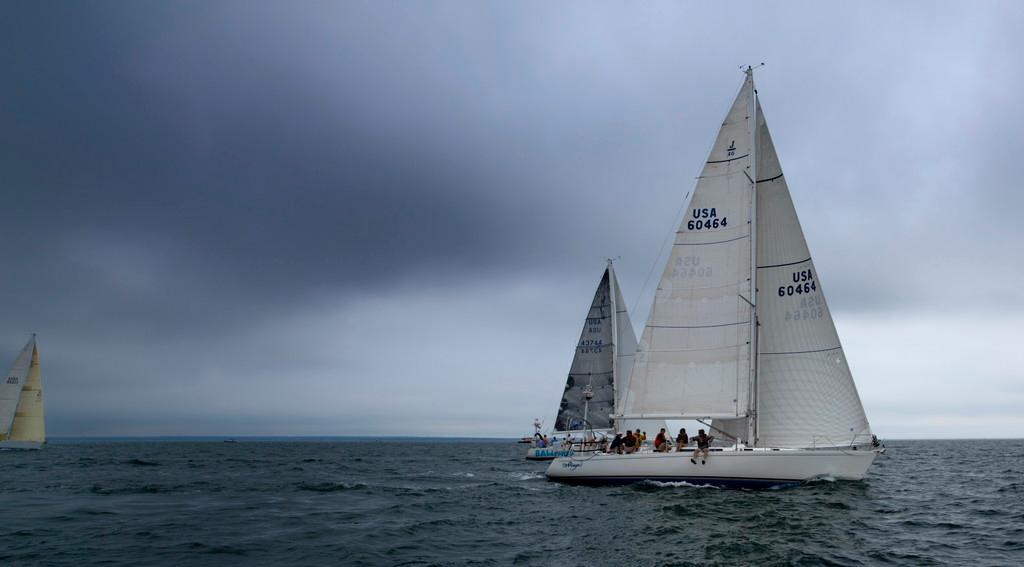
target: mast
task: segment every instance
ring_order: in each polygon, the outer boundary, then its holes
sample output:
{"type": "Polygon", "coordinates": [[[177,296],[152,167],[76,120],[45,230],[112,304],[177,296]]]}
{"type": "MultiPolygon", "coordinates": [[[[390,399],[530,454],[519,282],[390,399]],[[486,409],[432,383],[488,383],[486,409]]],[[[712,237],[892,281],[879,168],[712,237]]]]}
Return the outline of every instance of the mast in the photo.
{"type": "MultiPolygon", "coordinates": [[[[613,415],[617,415],[621,413],[621,409],[619,406],[619,391],[618,376],[616,371],[618,364],[618,334],[617,329],[618,325],[617,320],[618,306],[616,301],[617,293],[615,286],[617,282],[614,276],[613,262],[612,258],[607,258],[608,265],[607,269],[609,277],[610,320],[612,339],[612,370],[613,404],[613,415]]],[[[618,433],[618,423],[616,419],[612,417],[612,429],[614,433],[618,433]]]]}
{"type": "Polygon", "coordinates": [[[753,81],[753,66],[748,66],[746,70],[747,82],[749,86],[749,114],[751,139],[750,146],[751,193],[750,234],[750,295],[751,315],[749,349],[750,353],[750,386],[748,398],[748,426],[747,443],[752,446],[757,446],[757,384],[758,380],[757,371],[757,341],[758,337],[757,300],[757,158],[756,154],[757,132],[757,109],[756,92],[753,81]]]}

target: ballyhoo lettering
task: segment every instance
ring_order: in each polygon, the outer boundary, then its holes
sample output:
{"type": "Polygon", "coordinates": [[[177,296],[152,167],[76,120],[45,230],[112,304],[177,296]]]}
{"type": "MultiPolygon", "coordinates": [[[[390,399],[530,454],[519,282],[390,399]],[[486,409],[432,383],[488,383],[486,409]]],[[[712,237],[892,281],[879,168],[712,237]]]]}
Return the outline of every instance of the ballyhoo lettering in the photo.
{"type": "Polygon", "coordinates": [[[573,455],[575,451],[569,450],[536,450],[534,456],[537,457],[549,457],[553,458],[558,457],[569,457],[573,455]]]}

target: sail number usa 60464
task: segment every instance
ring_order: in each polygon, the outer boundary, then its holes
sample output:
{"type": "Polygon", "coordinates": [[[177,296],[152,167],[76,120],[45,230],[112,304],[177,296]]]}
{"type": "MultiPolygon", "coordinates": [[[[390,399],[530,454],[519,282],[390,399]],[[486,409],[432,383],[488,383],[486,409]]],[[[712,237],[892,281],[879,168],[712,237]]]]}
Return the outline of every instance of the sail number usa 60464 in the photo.
{"type": "Polygon", "coordinates": [[[719,218],[717,214],[717,208],[713,207],[709,208],[696,208],[692,210],[693,219],[688,220],[687,225],[687,230],[698,230],[724,228],[728,226],[726,217],[719,218]]]}
{"type": "Polygon", "coordinates": [[[801,294],[810,293],[817,290],[816,284],[813,278],[812,271],[809,269],[792,273],[793,285],[783,285],[778,287],[778,297],[791,296],[795,294],[801,294]]]}

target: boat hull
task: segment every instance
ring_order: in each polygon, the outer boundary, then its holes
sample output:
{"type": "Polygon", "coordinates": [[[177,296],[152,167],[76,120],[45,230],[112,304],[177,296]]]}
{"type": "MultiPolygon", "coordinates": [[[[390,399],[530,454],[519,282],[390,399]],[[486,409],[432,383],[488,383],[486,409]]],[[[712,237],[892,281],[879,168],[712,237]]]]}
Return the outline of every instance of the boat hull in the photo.
{"type": "Polygon", "coordinates": [[[43,442],[5,440],[0,442],[0,450],[37,450],[42,448],[43,442]]]}
{"type": "Polygon", "coordinates": [[[604,453],[581,457],[562,457],[554,459],[547,469],[546,476],[551,480],[565,483],[598,485],[609,484],[625,484],[643,481],[686,482],[691,484],[746,488],[763,488],[796,484],[820,478],[861,480],[877,455],[873,450],[829,449],[799,450],[782,449],[778,450],[734,450],[712,451],[704,465],[699,458],[694,465],[691,461],[692,452],[674,453],[646,453],[622,455],[604,453]]]}

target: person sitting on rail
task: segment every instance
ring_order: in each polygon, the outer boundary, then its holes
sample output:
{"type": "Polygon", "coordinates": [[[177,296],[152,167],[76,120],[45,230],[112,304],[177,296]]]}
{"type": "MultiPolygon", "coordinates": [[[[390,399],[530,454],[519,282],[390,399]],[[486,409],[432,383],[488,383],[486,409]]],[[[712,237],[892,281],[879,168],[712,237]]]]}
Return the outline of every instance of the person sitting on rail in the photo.
{"type": "Polygon", "coordinates": [[[669,440],[666,434],[666,429],[662,427],[660,431],[657,435],[654,442],[656,452],[668,452],[671,446],[670,445],[669,440]]]}
{"type": "Polygon", "coordinates": [[[622,455],[624,442],[622,433],[616,433],[616,434],[609,447],[609,451],[617,453],[622,455]]]}
{"type": "Polygon", "coordinates": [[[638,448],[638,438],[634,435],[632,431],[627,431],[627,433],[623,440],[624,449],[626,454],[630,454],[636,452],[638,448]]]}
{"type": "Polygon", "coordinates": [[[695,438],[697,446],[690,460],[694,464],[696,464],[696,457],[703,451],[703,457],[701,461],[701,465],[705,464],[709,454],[709,447],[713,437],[706,435],[704,429],[699,429],[698,436],[695,438]]]}
{"type": "Polygon", "coordinates": [[[676,438],[676,452],[683,452],[685,447],[688,443],[689,439],[687,434],[685,428],[681,428],[676,438]]]}

